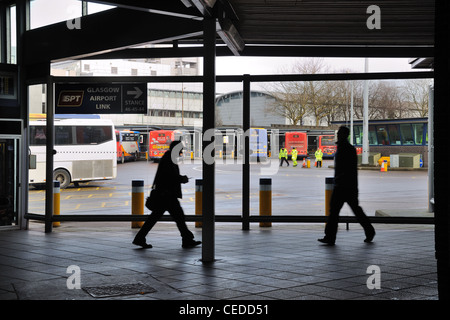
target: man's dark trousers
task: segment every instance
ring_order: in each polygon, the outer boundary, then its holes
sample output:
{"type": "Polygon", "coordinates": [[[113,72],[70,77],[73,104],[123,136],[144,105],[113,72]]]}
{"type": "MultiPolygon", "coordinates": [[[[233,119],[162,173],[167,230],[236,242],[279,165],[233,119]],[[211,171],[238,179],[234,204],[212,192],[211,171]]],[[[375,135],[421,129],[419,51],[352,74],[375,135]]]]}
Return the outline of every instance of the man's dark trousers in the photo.
{"type": "Polygon", "coordinates": [[[149,216],[137,234],[135,239],[145,239],[146,236],[156,223],[163,215],[167,210],[173,219],[176,223],[181,235],[183,241],[189,241],[195,238],[192,232],[188,230],[185,220],[184,212],[180,204],[178,199],[174,197],[169,197],[171,198],[167,199],[162,207],[153,211],[149,216]]]}
{"type": "Polygon", "coordinates": [[[325,229],[325,237],[329,240],[333,242],[335,241],[338,227],[339,213],[345,202],[348,203],[357,219],[358,222],[360,223],[364,230],[366,235],[367,235],[375,231],[366,215],[363,210],[359,205],[358,198],[358,190],[350,190],[340,187],[335,186],[331,197],[330,204],[330,212],[325,229]]]}

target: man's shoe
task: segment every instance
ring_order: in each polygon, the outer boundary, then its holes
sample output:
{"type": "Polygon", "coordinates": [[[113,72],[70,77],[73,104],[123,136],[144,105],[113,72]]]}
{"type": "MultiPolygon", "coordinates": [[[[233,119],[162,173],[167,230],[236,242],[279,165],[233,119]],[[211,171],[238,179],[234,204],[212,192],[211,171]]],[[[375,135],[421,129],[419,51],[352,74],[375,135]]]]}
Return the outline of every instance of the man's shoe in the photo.
{"type": "Polygon", "coordinates": [[[335,245],[335,241],[332,241],[326,238],[321,238],[323,239],[318,239],[318,241],[327,245],[331,246],[335,245]]]}
{"type": "Polygon", "coordinates": [[[150,248],[152,248],[152,245],[151,244],[147,244],[144,239],[144,241],[133,240],[132,244],[133,243],[135,245],[140,246],[145,249],[150,248]]]}
{"type": "Polygon", "coordinates": [[[189,241],[183,241],[182,246],[184,248],[192,248],[196,246],[201,244],[201,241],[191,240],[189,241]]]}
{"type": "Polygon", "coordinates": [[[376,233],[375,232],[374,230],[373,232],[370,232],[367,236],[366,234],[366,239],[363,241],[367,243],[373,242],[372,241],[376,233]]]}

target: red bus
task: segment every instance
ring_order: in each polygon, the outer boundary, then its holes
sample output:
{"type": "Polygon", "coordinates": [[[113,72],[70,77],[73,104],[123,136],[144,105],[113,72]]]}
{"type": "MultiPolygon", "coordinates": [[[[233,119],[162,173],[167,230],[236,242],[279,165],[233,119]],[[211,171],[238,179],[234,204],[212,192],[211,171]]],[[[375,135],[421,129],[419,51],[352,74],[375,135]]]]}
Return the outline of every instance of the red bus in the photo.
{"type": "Polygon", "coordinates": [[[307,139],[307,133],[305,132],[286,132],[285,135],[285,148],[286,148],[288,152],[288,156],[291,156],[292,148],[295,147],[295,148],[298,152],[298,158],[302,158],[307,157],[307,150],[308,146],[307,139]]]}
{"type": "MultiPolygon", "coordinates": [[[[324,158],[325,157],[334,157],[336,150],[337,147],[335,143],[335,139],[336,139],[334,135],[320,135],[318,141],[318,147],[322,150],[324,158]]],[[[360,147],[355,147],[358,155],[362,153],[362,148],[360,147]]]]}
{"type": "Polygon", "coordinates": [[[182,141],[184,147],[183,150],[183,156],[190,153],[191,144],[190,135],[188,131],[182,130],[176,129],[178,130],[160,130],[150,131],[149,134],[148,145],[149,143],[149,159],[160,159],[169,148],[172,141],[176,140],[178,141],[182,141]]]}
{"type": "Polygon", "coordinates": [[[320,135],[318,141],[318,148],[322,150],[323,154],[323,157],[334,157],[336,150],[335,136],[333,135],[320,135]]]}
{"type": "Polygon", "coordinates": [[[175,132],[172,130],[157,130],[149,132],[149,159],[160,159],[169,148],[171,142],[174,141],[175,132]]]}

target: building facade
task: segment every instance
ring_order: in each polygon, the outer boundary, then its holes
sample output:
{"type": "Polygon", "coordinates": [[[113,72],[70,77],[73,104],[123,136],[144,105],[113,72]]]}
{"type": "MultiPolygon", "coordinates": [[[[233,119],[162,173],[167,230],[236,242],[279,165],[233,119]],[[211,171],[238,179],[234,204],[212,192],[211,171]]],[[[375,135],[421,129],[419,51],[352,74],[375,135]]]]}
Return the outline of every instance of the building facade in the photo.
{"type": "MultiPolygon", "coordinates": [[[[278,115],[272,111],[276,103],[276,99],[272,96],[263,92],[257,91],[251,91],[250,98],[250,126],[255,127],[268,127],[287,124],[286,118],[278,115]]],[[[217,126],[242,126],[243,110],[243,91],[235,91],[221,95],[216,98],[216,122],[217,126]]]]}

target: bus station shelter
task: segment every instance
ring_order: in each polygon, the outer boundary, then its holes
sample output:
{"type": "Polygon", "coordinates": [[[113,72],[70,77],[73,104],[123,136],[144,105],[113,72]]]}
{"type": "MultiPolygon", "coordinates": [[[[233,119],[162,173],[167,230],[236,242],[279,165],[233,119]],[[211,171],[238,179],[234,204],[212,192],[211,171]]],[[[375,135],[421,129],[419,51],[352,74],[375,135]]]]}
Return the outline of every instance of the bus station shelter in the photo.
{"type": "MultiPolygon", "coordinates": [[[[434,161],[434,203],[435,249],[437,264],[439,299],[450,299],[450,241],[449,204],[446,190],[449,174],[446,164],[448,157],[446,133],[448,118],[447,106],[449,98],[449,22],[450,2],[442,0],[343,1],[339,0],[295,1],[231,0],[159,0],[153,1],[97,0],[91,2],[112,5],[116,8],[94,14],[88,14],[86,4],[92,1],[82,1],[80,17],[70,21],[65,21],[34,29],[30,29],[30,0],[0,0],[0,70],[2,85],[0,95],[0,140],[9,142],[7,162],[15,175],[5,174],[1,177],[2,191],[8,192],[14,202],[19,226],[25,230],[28,219],[44,220],[46,232],[51,232],[52,222],[65,219],[52,216],[52,138],[47,139],[47,165],[46,214],[42,218],[28,212],[27,196],[28,173],[28,86],[41,83],[47,84],[48,115],[48,132],[52,133],[53,107],[52,103],[53,83],[102,83],[114,81],[124,83],[147,82],[203,82],[203,132],[215,127],[216,82],[242,82],[244,96],[243,130],[250,128],[250,86],[251,82],[434,78],[434,107],[433,111],[434,161]],[[250,75],[218,76],[215,70],[216,57],[230,55],[269,57],[349,57],[416,58],[414,67],[424,66],[433,70],[412,72],[293,75],[250,75]],[[117,77],[87,78],[53,77],[50,73],[51,62],[81,59],[135,59],[165,57],[203,57],[203,75],[175,77],[117,77]],[[16,60],[11,61],[12,35],[16,36],[16,60]],[[142,48],[142,44],[164,44],[151,48],[142,48]],[[15,15],[10,14],[15,7],[15,15]],[[15,24],[10,23],[14,16],[15,24]]],[[[202,261],[207,262],[215,261],[215,164],[203,161],[202,261]]],[[[243,169],[242,214],[243,229],[248,228],[249,218],[249,170],[248,151],[243,169]]],[[[99,219],[114,219],[111,215],[99,219]]],[[[133,220],[131,216],[118,218],[133,220]]]]}

